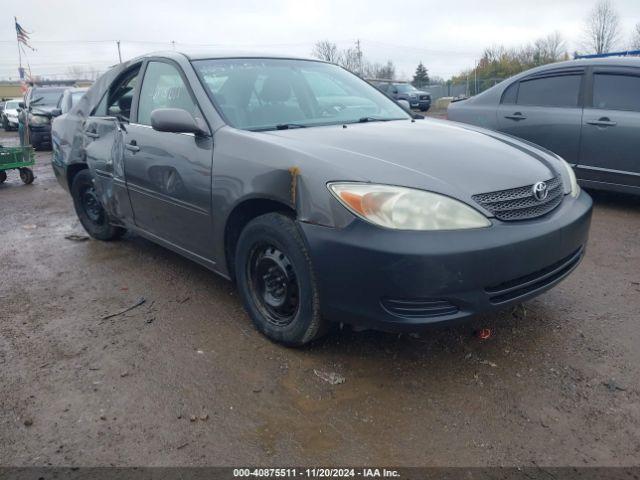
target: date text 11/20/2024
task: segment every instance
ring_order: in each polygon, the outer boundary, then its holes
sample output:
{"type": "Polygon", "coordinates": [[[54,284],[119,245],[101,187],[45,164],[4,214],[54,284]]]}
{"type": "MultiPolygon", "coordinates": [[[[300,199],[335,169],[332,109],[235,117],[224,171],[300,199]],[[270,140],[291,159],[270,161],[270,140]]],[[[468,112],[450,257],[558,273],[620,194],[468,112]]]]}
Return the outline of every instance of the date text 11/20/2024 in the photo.
{"type": "Polygon", "coordinates": [[[249,477],[260,478],[280,478],[284,477],[293,478],[353,478],[357,477],[368,478],[400,478],[400,474],[397,470],[382,468],[361,468],[357,469],[353,468],[240,468],[232,470],[235,478],[249,477]]]}

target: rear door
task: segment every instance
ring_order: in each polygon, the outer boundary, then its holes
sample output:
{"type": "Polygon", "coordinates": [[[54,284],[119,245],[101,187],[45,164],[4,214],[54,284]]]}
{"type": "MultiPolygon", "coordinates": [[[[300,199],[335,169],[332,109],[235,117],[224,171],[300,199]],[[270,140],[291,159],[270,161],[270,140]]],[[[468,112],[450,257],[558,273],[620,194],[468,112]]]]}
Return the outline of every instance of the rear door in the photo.
{"type": "Polygon", "coordinates": [[[636,187],[640,187],[640,69],[632,68],[610,68],[596,67],[593,72],[588,91],[588,96],[583,119],[580,157],[577,171],[581,179],[636,187]]]}
{"type": "Polygon", "coordinates": [[[138,80],[140,63],[124,72],[114,81],[98,105],[87,119],[84,126],[84,141],[87,164],[94,176],[96,189],[105,208],[112,216],[130,224],[134,224],[133,214],[126,186],[124,163],[124,141],[130,118],[132,100],[138,80]]]}
{"type": "Polygon", "coordinates": [[[499,131],[525,139],[542,146],[556,153],[572,164],[577,163],[580,144],[580,135],[582,119],[582,107],[584,70],[556,71],[527,77],[509,86],[503,94],[497,114],[499,131]]]}
{"type": "Polygon", "coordinates": [[[146,64],[135,115],[136,121],[128,125],[125,143],[125,165],[128,188],[137,226],[147,232],[178,247],[201,257],[210,258],[213,241],[211,214],[211,202],[213,143],[212,137],[196,136],[190,133],[158,132],[151,127],[151,112],[159,108],[176,108],[185,110],[195,117],[204,119],[187,80],[179,65],[166,59],[153,59],[146,64]]]}

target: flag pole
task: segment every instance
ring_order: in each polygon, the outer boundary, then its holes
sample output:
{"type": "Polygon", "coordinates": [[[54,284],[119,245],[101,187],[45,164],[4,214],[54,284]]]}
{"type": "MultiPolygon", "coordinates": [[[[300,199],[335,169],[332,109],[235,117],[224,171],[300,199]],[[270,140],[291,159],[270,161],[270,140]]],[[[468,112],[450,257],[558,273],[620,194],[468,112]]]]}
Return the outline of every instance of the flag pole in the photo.
{"type": "MultiPolygon", "coordinates": [[[[23,80],[22,75],[22,67],[21,54],[20,41],[18,37],[17,38],[17,44],[19,56],[19,76],[21,80],[23,80]]],[[[17,23],[17,17],[14,16],[14,19],[16,25],[17,23]]]]}

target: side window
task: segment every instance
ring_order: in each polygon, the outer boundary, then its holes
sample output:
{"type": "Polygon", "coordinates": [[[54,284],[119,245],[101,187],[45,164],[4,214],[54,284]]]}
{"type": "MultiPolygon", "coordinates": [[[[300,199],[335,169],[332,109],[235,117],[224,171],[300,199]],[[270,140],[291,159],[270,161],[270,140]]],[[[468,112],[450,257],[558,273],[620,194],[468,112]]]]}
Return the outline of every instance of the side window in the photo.
{"type": "Polygon", "coordinates": [[[640,112],[640,76],[635,76],[615,74],[601,74],[597,73],[594,75],[593,90],[593,108],[602,109],[617,110],[636,111],[640,112]]]}
{"type": "Polygon", "coordinates": [[[99,103],[94,109],[91,114],[91,116],[102,117],[106,116],[107,108],[107,102],[108,92],[105,92],[105,93],[99,103]]]}
{"type": "Polygon", "coordinates": [[[120,80],[113,84],[109,91],[106,102],[106,116],[114,116],[126,121],[130,121],[132,102],[134,93],[137,83],[139,70],[139,66],[133,70],[128,72],[120,80]]]}
{"type": "Polygon", "coordinates": [[[138,123],[145,125],[151,125],[151,114],[153,110],[161,108],[172,108],[183,109],[195,116],[199,116],[199,111],[188,90],[178,70],[172,65],[162,62],[150,62],[147,67],[141,89],[138,111],[138,123]]]}
{"type": "Polygon", "coordinates": [[[508,86],[505,90],[502,95],[501,104],[516,104],[518,89],[519,82],[515,82],[508,86]]]}
{"type": "Polygon", "coordinates": [[[560,76],[539,78],[521,81],[519,87],[517,98],[517,105],[523,105],[561,107],[577,107],[582,75],[562,75],[560,76]]]}

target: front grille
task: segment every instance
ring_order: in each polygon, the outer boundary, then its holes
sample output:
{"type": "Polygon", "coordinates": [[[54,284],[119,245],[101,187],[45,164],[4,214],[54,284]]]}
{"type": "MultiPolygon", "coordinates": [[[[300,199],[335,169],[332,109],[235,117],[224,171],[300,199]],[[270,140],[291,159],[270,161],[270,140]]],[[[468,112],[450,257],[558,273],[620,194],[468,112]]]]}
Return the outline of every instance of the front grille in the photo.
{"type": "Polygon", "coordinates": [[[584,252],[583,246],[570,255],[542,269],[527,275],[489,287],[485,287],[485,291],[490,297],[491,304],[500,304],[517,298],[544,287],[560,279],[569,273],[580,261],[584,252]]]}
{"type": "Polygon", "coordinates": [[[536,198],[533,193],[533,185],[498,191],[474,195],[473,200],[492,213],[500,220],[507,221],[522,220],[535,218],[543,215],[553,210],[561,203],[563,196],[563,189],[562,182],[560,177],[555,177],[547,181],[548,194],[547,198],[541,201],[536,198]]]}
{"type": "Polygon", "coordinates": [[[392,299],[386,298],[381,301],[384,308],[389,312],[397,316],[409,318],[428,318],[454,314],[458,312],[458,308],[447,300],[421,299],[392,299]]]}
{"type": "Polygon", "coordinates": [[[429,96],[427,95],[420,95],[419,99],[422,100],[429,100],[429,96]]]}

